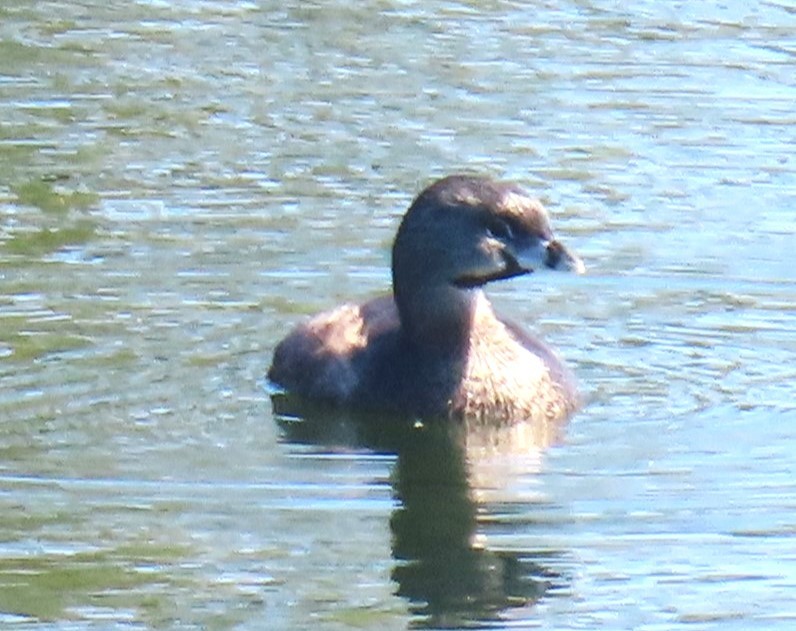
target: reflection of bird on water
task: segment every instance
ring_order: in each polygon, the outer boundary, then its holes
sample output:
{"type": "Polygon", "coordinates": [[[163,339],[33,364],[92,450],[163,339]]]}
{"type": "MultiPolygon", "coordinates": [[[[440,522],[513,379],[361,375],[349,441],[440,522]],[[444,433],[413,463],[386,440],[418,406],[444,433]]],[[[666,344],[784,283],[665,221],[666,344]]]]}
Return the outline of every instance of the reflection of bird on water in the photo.
{"type": "Polygon", "coordinates": [[[568,417],[577,406],[577,395],[569,372],[549,347],[496,315],[481,288],[489,282],[521,275],[543,268],[583,271],[583,263],[554,238],[544,206],[514,185],[471,176],[450,176],[431,185],[416,198],[401,223],[392,250],[393,295],[375,299],[361,305],[346,305],[319,315],[294,330],[277,346],[268,377],[276,384],[307,399],[330,402],[355,409],[377,410],[424,416],[445,416],[496,423],[511,421],[557,422],[568,417]]]}
{"type": "MultiPolygon", "coordinates": [[[[366,416],[308,406],[287,405],[290,418],[277,417],[287,439],[295,442],[349,448],[363,448],[397,454],[397,461],[391,477],[394,497],[401,503],[391,516],[392,554],[395,560],[392,576],[397,585],[397,593],[408,601],[415,618],[413,627],[464,627],[498,619],[511,609],[530,606],[541,598],[550,587],[562,587],[568,582],[551,567],[564,552],[555,551],[522,550],[498,551],[490,548],[489,525],[480,521],[490,516],[492,507],[476,500],[481,490],[473,487],[473,478],[487,480],[492,490],[501,485],[510,487],[514,479],[499,479],[500,474],[536,473],[539,463],[530,445],[522,445],[525,471],[500,469],[490,475],[480,469],[479,456],[493,462],[501,457],[498,451],[505,449],[502,462],[517,454],[514,443],[502,441],[493,434],[500,428],[473,427],[441,421],[418,424],[409,419],[366,416]],[[468,441],[476,446],[468,449],[468,441]]],[[[501,497],[514,499],[514,509],[520,508],[527,516],[525,523],[533,520],[534,505],[506,492],[501,497]]],[[[283,410],[284,395],[275,395],[274,400],[275,411],[283,410]]]]}

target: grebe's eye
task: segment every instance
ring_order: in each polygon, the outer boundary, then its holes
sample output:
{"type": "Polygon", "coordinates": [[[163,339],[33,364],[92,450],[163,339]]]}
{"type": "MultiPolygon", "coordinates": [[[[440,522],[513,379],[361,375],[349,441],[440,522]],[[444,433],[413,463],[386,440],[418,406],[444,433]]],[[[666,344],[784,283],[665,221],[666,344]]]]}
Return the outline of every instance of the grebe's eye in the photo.
{"type": "Polygon", "coordinates": [[[488,220],[487,229],[487,236],[500,240],[507,241],[513,239],[514,235],[509,223],[502,219],[497,217],[492,217],[488,220]]]}

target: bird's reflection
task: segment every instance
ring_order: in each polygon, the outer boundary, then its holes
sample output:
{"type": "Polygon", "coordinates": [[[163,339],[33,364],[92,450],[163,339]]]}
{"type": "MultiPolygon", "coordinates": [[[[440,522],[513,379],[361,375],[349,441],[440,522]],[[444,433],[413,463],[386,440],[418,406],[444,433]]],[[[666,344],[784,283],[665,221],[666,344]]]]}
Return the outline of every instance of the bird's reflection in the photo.
{"type": "MultiPolygon", "coordinates": [[[[489,503],[475,498],[507,481],[493,479],[507,474],[507,445],[537,454],[542,443],[555,439],[555,432],[525,432],[518,438],[516,428],[506,428],[511,434],[442,421],[421,423],[405,418],[375,418],[316,407],[280,394],[272,398],[275,415],[289,441],[319,445],[358,447],[397,454],[397,461],[392,476],[393,494],[400,504],[391,517],[392,549],[395,564],[392,575],[397,585],[397,594],[407,600],[414,615],[413,626],[443,628],[483,626],[500,619],[502,614],[511,608],[532,606],[551,586],[559,586],[566,580],[543,563],[552,557],[549,551],[497,551],[490,548],[478,527],[489,515],[489,503]],[[532,440],[532,445],[518,445],[518,440],[532,440]]],[[[532,457],[521,460],[526,464],[534,461],[532,457]]],[[[530,513],[532,507],[524,505],[523,510],[530,513]]]]}

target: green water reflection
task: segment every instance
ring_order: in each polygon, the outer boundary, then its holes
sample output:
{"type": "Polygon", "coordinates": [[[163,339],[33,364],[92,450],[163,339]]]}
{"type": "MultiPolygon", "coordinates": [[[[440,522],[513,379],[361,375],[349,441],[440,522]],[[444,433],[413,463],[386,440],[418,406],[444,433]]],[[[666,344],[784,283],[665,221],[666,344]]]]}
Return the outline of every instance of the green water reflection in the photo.
{"type": "Polygon", "coordinates": [[[0,1],[0,629],[54,631],[163,629],[341,629],[447,625],[545,628],[784,629],[793,628],[796,330],[793,248],[796,15],[787,1],[731,0],[719,4],[561,0],[543,3],[181,1],[125,2],[0,1]],[[588,404],[537,465],[489,455],[436,426],[367,423],[326,413],[275,422],[262,380],[276,342],[306,315],[389,291],[389,249],[399,218],[413,195],[433,178],[462,169],[515,180],[545,200],[562,235],[589,261],[590,273],[574,282],[539,278],[489,291],[496,307],[552,343],[576,371],[588,404]]]}

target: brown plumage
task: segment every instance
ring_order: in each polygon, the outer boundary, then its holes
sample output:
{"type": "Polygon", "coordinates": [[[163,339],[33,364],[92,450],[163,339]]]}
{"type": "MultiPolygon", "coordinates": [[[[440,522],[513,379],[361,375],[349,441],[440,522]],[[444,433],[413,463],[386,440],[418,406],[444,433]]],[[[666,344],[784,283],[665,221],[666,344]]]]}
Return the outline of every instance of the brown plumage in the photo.
{"type": "Polygon", "coordinates": [[[297,327],[277,346],[268,376],[274,383],[302,397],[362,409],[381,410],[421,416],[445,416],[489,423],[562,420],[577,408],[578,398],[571,374],[547,346],[497,316],[480,287],[489,282],[526,274],[539,267],[583,272],[583,262],[554,239],[545,208],[515,185],[472,176],[449,176],[427,187],[414,201],[401,223],[393,247],[393,295],[377,298],[360,305],[348,304],[318,315],[297,327]]]}

